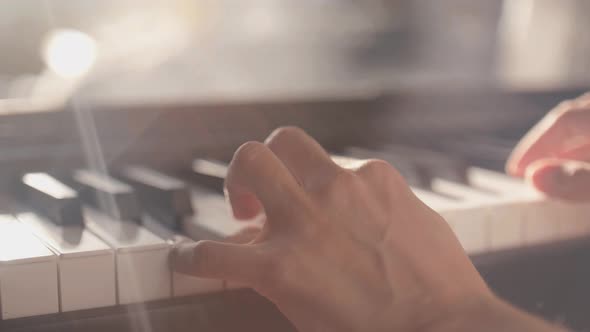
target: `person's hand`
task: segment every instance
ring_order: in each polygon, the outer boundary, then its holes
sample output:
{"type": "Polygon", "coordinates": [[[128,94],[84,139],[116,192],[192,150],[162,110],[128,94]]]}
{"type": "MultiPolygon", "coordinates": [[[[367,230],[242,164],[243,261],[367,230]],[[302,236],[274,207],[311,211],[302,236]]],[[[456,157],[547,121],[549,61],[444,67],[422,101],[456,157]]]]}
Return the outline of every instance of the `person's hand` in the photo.
{"type": "Polygon", "coordinates": [[[229,280],[249,286],[275,303],[300,331],[424,331],[439,323],[470,311],[484,303],[494,303],[495,299],[469,260],[445,220],[417,199],[394,168],[383,161],[369,160],[345,169],[336,165],[318,143],[297,128],[283,128],[273,133],[265,144],[253,142],[244,144],[235,154],[226,178],[226,192],[236,217],[249,218],[264,210],[267,220],[262,231],[251,241],[245,244],[204,241],[179,248],[173,257],[173,263],[178,271],[198,276],[229,280]]]}
{"type": "Polygon", "coordinates": [[[513,152],[507,164],[507,172],[516,176],[524,176],[539,190],[551,196],[571,200],[590,200],[590,94],[586,94],[576,99],[563,102],[551,111],[522,139],[513,152]]]}

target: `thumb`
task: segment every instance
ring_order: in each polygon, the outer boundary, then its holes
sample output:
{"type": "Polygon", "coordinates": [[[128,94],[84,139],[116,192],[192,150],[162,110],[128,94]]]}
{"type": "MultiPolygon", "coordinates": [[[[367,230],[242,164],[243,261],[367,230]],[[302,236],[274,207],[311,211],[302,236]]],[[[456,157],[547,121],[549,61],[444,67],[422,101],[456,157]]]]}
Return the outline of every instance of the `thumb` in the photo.
{"type": "Polygon", "coordinates": [[[199,241],[199,242],[187,244],[180,244],[171,252],[171,263],[174,270],[181,273],[206,278],[222,279],[241,283],[251,287],[256,287],[255,283],[260,279],[260,274],[264,271],[263,267],[265,262],[264,256],[256,245],[245,245],[226,243],[211,241],[199,241]]]}
{"type": "Polygon", "coordinates": [[[543,159],[535,162],[527,168],[526,175],[527,179],[540,191],[552,197],[574,201],[590,201],[590,163],[578,161],[558,159],[543,159]]]}

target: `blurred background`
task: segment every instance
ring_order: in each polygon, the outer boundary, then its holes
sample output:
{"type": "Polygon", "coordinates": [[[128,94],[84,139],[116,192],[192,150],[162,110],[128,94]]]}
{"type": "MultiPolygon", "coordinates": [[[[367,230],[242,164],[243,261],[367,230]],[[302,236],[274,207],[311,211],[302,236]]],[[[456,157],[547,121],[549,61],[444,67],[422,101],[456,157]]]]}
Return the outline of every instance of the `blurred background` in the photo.
{"type": "Polygon", "coordinates": [[[59,102],[75,96],[84,100],[125,102],[129,101],[261,99],[274,99],[311,96],[368,94],[400,89],[514,87],[521,89],[553,89],[582,86],[588,83],[590,74],[588,23],[584,16],[590,8],[590,2],[582,0],[489,0],[485,1],[453,0],[438,1],[428,0],[188,0],[114,1],[4,0],[0,10],[0,99],[31,98],[51,102],[59,102]]]}

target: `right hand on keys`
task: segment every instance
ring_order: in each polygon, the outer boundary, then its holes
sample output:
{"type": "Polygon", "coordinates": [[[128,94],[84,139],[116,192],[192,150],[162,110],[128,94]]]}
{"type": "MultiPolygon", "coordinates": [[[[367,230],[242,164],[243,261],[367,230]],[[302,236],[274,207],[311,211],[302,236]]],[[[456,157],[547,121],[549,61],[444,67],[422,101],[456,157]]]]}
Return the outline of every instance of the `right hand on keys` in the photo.
{"type": "Polygon", "coordinates": [[[551,196],[564,199],[582,201],[590,199],[590,92],[576,99],[563,102],[548,113],[521,141],[513,152],[507,164],[507,171],[511,174],[517,176],[525,176],[539,190],[551,196]]]}
{"type": "Polygon", "coordinates": [[[347,169],[339,167],[315,141],[299,129],[285,128],[275,132],[265,143],[247,143],[237,151],[229,168],[226,184],[226,191],[236,217],[251,217],[263,209],[267,218],[265,226],[255,239],[245,244],[204,241],[180,247],[173,257],[173,263],[178,271],[197,276],[224,279],[250,286],[275,303],[300,331],[482,331],[491,323],[490,331],[509,330],[525,331],[529,327],[536,331],[552,330],[543,323],[518,312],[495,298],[476,271],[447,224],[440,216],[417,199],[394,168],[382,161],[366,161],[347,169]],[[512,325],[508,322],[515,317],[525,325],[512,325]]]}

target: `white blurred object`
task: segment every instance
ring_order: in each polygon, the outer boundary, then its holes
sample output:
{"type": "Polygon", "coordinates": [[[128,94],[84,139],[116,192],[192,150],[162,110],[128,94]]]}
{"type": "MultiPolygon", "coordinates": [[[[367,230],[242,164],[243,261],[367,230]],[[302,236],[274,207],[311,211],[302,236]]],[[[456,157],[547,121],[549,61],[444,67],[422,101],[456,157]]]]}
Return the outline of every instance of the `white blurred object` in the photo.
{"type": "Polygon", "coordinates": [[[533,87],[573,85],[587,83],[588,70],[587,49],[587,20],[585,16],[590,3],[584,0],[509,0],[504,2],[502,17],[499,28],[498,57],[498,71],[499,77],[502,82],[512,86],[524,86],[533,87]]]}
{"type": "Polygon", "coordinates": [[[39,11],[37,19],[50,27],[71,27],[77,30],[58,30],[47,42],[43,53],[48,69],[43,72],[34,71],[35,83],[23,81],[9,98],[31,98],[49,100],[54,103],[72,98],[90,102],[152,102],[233,99],[257,99],[309,98],[315,96],[364,94],[376,90],[379,83],[366,68],[369,50],[390,40],[397,41],[395,32],[400,31],[405,14],[402,0],[298,0],[110,0],[90,2],[47,0],[42,7],[22,8],[24,12],[39,11]]]}
{"type": "Polygon", "coordinates": [[[150,7],[123,13],[117,17],[111,17],[92,30],[101,48],[101,55],[92,74],[76,92],[77,97],[88,101],[127,102],[138,101],[149,102],[233,99],[237,100],[256,99],[311,98],[316,96],[365,94],[373,92],[376,84],[367,71],[357,68],[358,50],[374,42],[379,34],[396,26],[401,13],[397,10],[399,1],[370,0],[359,2],[336,0],[310,1],[270,0],[197,0],[188,5],[184,0],[162,3],[156,2],[150,7]]]}
{"type": "Polygon", "coordinates": [[[49,68],[58,75],[65,78],[75,78],[80,77],[89,72],[97,57],[97,49],[95,41],[88,35],[80,31],[69,29],[59,29],[51,32],[47,39],[43,53],[44,60],[49,68]]]}

